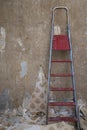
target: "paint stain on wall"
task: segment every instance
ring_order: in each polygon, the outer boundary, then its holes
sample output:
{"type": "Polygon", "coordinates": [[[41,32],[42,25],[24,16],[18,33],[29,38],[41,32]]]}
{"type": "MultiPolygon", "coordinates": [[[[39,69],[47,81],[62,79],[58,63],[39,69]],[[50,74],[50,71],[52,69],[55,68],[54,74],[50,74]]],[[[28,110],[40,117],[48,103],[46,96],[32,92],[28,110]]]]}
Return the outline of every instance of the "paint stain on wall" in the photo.
{"type": "Polygon", "coordinates": [[[17,40],[18,44],[22,50],[23,51],[25,51],[25,49],[22,41],[19,37],[17,40]]]}
{"type": "Polygon", "coordinates": [[[22,79],[27,73],[27,69],[28,71],[27,66],[27,62],[26,61],[22,61],[20,64],[21,67],[20,76],[22,79]]]}
{"type": "Polygon", "coordinates": [[[6,35],[5,28],[1,27],[0,30],[0,52],[4,49],[5,49],[6,42],[5,41],[6,35]]]}

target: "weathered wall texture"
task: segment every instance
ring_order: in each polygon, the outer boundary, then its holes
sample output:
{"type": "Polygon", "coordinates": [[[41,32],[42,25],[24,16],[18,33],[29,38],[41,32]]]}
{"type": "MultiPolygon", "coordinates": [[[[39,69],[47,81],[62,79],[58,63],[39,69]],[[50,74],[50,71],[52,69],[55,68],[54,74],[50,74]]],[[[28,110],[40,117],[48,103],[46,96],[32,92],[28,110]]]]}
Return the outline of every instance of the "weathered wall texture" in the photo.
{"type": "Polygon", "coordinates": [[[72,35],[73,47],[74,62],[75,66],[76,82],[78,96],[87,100],[87,46],[87,0],[0,0],[0,92],[7,90],[8,94],[10,94],[13,102],[17,105],[22,101],[23,96],[27,91],[31,93],[35,85],[35,84],[40,66],[41,65],[43,66],[45,74],[47,75],[48,68],[49,48],[50,39],[51,23],[51,12],[53,7],[61,5],[69,7],[70,15],[71,31],[72,35]]]}

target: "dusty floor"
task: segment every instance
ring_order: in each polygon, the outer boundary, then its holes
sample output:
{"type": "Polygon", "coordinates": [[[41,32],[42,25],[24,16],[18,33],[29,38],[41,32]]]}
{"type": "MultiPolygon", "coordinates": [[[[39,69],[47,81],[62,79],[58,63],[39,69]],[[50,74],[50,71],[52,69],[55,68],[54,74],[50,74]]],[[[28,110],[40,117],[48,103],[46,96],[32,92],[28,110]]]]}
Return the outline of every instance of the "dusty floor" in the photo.
{"type": "Polygon", "coordinates": [[[51,26],[51,20],[52,8],[60,5],[69,7],[70,15],[71,31],[72,35],[73,49],[74,61],[75,67],[76,81],[77,91],[78,97],[85,99],[87,102],[87,75],[86,77],[87,69],[87,16],[87,0],[78,0],[80,1],[72,0],[68,1],[68,0],[18,0],[0,0],[0,26],[1,30],[0,43],[0,60],[0,92],[3,92],[7,94],[7,97],[11,96],[11,101],[17,106],[22,103],[22,100],[24,95],[27,91],[31,94],[34,88],[40,66],[41,65],[42,65],[47,78],[48,67],[49,51],[50,38],[51,26]]]}
{"type": "MultiPolygon", "coordinates": [[[[46,121],[46,118],[45,113],[41,112],[34,113],[30,113],[29,109],[24,109],[27,107],[25,105],[25,108],[21,105],[17,108],[12,110],[8,109],[6,110],[2,113],[0,113],[0,130],[61,130],[59,129],[64,130],[76,130],[76,127],[68,122],[64,122],[52,123],[48,125],[45,125],[46,121]]],[[[79,108],[80,112],[80,124],[81,130],[87,130],[87,107],[85,103],[81,100],[79,100],[78,103],[79,108]]],[[[61,116],[65,117],[64,116],[65,113],[66,115],[66,112],[63,112],[61,116]]],[[[55,115],[56,117],[55,113],[52,112],[51,114],[55,115]]],[[[30,99],[28,98],[29,99],[25,101],[27,101],[30,99]]],[[[28,107],[28,104],[27,105],[28,107]]]]}

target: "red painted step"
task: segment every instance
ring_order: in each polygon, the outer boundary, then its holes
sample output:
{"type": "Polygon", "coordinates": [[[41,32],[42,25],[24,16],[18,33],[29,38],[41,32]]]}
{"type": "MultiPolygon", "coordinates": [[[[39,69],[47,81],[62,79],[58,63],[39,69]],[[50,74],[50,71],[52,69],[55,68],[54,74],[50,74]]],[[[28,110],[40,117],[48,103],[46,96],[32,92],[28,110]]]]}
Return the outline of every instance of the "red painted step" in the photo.
{"type": "Polygon", "coordinates": [[[67,35],[54,35],[53,38],[53,48],[52,46],[53,50],[64,50],[62,51],[66,50],[70,50],[70,47],[68,37],[67,35]]]}
{"type": "Polygon", "coordinates": [[[53,60],[50,62],[69,62],[70,64],[71,60],[53,60]]]}
{"type": "Polygon", "coordinates": [[[49,116],[48,121],[58,122],[62,121],[69,122],[77,122],[77,118],[75,117],[50,117],[49,116]]]}
{"type": "Polygon", "coordinates": [[[51,77],[67,77],[74,76],[72,74],[51,74],[51,77]]]}
{"type": "Polygon", "coordinates": [[[52,87],[51,86],[50,91],[73,91],[75,89],[71,88],[60,88],[56,87],[52,87]]]}
{"type": "Polygon", "coordinates": [[[75,103],[73,102],[49,102],[48,105],[51,106],[75,106],[75,103]]]}

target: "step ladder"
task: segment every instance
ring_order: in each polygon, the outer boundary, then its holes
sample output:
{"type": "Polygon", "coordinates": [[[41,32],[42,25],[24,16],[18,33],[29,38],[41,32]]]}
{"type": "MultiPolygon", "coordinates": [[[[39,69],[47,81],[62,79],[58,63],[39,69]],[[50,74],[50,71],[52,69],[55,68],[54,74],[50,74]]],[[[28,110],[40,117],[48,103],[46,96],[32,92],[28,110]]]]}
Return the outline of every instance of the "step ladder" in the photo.
{"type": "Polygon", "coordinates": [[[47,104],[47,109],[46,120],[46,124],[50,123],[51,122],[59,122],[63,121],[67,122],[74,123],[78,130],[80,130],[79,115],[78,107],[77,105],[76,88],[75,82],[74,67],[73,63],[72,46],[70,32],[69,16],[69,12],[67,7],[59,6],[60,7],[55,7],[52,12],[52,29],[51,33],[50,48],[50,55],[49,62],[48,79],[48,87],[47,104]],[[67,34],[63,35],[55,35],[54,32],[54,19],[55,11],[60,11],[58,10],[63,10],[66,14],[67,25],[66,30],[67,30],[67,34]],[[49,115],[49,111],[50,107],[60,107],[61,110],[63,106],[68,108],[73,107],[74,115],[73,117],[73,115],[69,116],[59,116],[61,115],[54,117],[50,117],[49,115]],[[55,101],[57,100],[50,101],[50,93],[52,92],[57,92],[62,93],[62,92],[66,93],[66,92],[70,93],[71,91],[72,95],[72,101],[55,101]],[[68,77],[66,78],[70,77],[71,79],[71,83],[72,87],[59,87],[51,86],[51,79],[52,77],[56,78],[57,81],[57,77],[61,78],[68,77]],[[53,75],[52,70],[52,64],[56,64],[55,63],[59,64],[68,63],[70,66],[70,73],[63,74],[59,74],[58,71],[56,75],[55,72],[53,75]],[[65,52],[69,52],[69,59],[61,60],[63,59],[55,59],[57,60],[52,59],[53,53],[54,52],[56,51],[56,53],[60,51],[61,53],[65,52]]]}

